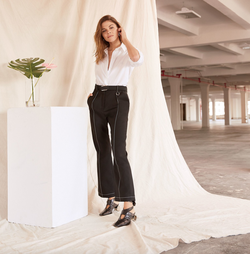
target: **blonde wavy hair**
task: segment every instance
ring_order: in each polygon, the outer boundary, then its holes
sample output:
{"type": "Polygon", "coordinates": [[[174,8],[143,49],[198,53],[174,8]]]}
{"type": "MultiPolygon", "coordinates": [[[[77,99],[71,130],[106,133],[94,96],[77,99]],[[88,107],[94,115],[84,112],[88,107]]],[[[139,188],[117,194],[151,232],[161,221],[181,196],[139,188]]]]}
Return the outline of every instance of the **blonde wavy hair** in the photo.
{"type": "MultiPolygon", "coordinates": [[[[116,24],[116,25],[119,29],[121,26],[119,23],[115,18],[110,15],[104,15],[99,21],[97,25],[96,31],[94,36],[94,40],[96,45],[95,54],[94,54],[96,58],[96,64],[97,64],[104,59],[105,55],[104,51],[108,46],[109,48],[109,42],[105,41],[102,35],[102,23],[109,20],[116,24]]],[[[121,40],[120,37],[119,39],[121,40]]]]}

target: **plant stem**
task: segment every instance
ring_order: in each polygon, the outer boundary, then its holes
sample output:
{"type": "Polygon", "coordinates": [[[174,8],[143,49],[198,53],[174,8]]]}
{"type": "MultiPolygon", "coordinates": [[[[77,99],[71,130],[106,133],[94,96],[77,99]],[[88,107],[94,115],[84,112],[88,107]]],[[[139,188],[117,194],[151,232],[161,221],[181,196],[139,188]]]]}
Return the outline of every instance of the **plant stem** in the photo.
{"type": "MultiPolygon", "coordinates": [[[[31,76],[32,80],[32,92],[27,102],[27,104],[30,100],[32,96],[33,106],[35,106],[34,101],[34,89],[37,85],[39,81],[42,76],[42,74],[49,68],[46,67],[42,73],[40,75],[37,80],[35,85],[33,87],[33,78],[34,76],[33,75],[31,76]]],[[[50,65],[54,59],[54,57],[49,64],[50,65]]]]}
{"type": "Polygon", "coordinates": [[[32,94],[32,100],[33,106],[35,106],[34,95],[34,91],[35,93],[34,88],[34,77],[31,77],[32,93],[31,96],[32,94]]]}

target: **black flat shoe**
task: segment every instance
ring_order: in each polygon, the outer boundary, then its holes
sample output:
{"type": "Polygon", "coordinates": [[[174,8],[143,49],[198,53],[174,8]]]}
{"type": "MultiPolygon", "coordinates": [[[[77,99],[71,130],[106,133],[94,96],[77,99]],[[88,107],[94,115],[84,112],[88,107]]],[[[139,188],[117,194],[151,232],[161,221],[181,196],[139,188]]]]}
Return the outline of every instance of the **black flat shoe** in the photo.
{"type": "Polygon", "coordinates": [[[108,199],[107,202],[107,204],[104,210],[98,215],[103,216],[104,216],[112,214],[114,209],[117,210],[117,209],[119,205],[118,203],[117,205],[114,201],[114,199],[108,199]]]}
{"type": "Polygon", "coordinates": [[[137,218],[137,216],[133,213],[129,212],[133,209],[133,206],[127,209],[123,209],[119,218],[113,225],[115,227],[120,227],[129,225],[131,222],[131,220],[135,221],[137,218]],[[122,215],[124,215],[123,219],[121,219],[122,215]]]}

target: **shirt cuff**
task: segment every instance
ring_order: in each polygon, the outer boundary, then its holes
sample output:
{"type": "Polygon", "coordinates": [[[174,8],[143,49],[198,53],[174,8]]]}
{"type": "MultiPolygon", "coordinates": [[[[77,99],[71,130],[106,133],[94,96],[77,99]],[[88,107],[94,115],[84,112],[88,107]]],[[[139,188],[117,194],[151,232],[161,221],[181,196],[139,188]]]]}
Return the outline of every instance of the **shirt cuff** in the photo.
{"type": "Polygon", "coordinates": [[[142,65],[142,64],[144,60],[144,56],[140,50],[138,49],[137,49],[139,53],[140,57],[138,60],[139,61],[134,62],[129,58],[130,65],[133,67],[136,67],[142,65]]]}

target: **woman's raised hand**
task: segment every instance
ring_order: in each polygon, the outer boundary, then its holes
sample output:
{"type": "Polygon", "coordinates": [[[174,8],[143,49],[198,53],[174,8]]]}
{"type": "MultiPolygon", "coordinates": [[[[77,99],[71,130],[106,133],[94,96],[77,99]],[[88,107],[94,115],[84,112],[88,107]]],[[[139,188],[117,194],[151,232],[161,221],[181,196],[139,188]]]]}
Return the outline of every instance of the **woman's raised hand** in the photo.
{"type": "Polygon", "coordinates": [[[127,36],[125,31],[124,28],[120,27],[119,29],[118,27],[118,32],[122,42],[127,39],[127,36]]]}

